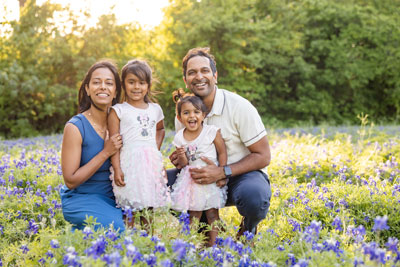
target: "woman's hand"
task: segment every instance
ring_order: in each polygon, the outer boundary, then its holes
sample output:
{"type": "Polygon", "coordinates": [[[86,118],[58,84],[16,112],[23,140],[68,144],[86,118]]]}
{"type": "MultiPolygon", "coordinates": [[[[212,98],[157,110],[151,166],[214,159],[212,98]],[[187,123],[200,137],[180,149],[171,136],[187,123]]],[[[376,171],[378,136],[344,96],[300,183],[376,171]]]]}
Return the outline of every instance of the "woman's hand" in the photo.
{"type": "Polygon", "coordinates": [[[105,141],[103,150],[108,154],[108,157],[110,157],[116,153],[122,146],[122,136],[118,133],[115,134],[106,140],[105,141]]]}

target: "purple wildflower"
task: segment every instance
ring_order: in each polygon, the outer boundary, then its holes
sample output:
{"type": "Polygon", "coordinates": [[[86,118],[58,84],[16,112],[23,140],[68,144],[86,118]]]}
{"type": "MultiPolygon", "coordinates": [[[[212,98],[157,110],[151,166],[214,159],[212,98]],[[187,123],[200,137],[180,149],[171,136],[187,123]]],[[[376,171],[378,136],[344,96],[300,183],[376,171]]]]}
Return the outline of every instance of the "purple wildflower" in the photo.
{"type": "Polygon", "coordinates": [[[106,245],[107,247],[107,242],[103,236],[100,236],[100,237],[91,243],[92,244],[89,248],[85,250],[85,252],[88,256],[92,256],[95,260],[96,259],[101,255],[105,253],[106,245]]]}
{"type": "Polygon", "coordinates": [[[142,261],[143,257],[142,255],[136,247],[131,244],[130,243],[127,247],[127,250],[126,255],[130,258],[132,259],[132,265],[140,261],[142,261]]]}
{"type": "Polygon", "coordinates": [[[105,254],[103,257],[103,262],[104,260],[107,264],[107,266],[120,266],[121,262],[121,257],[118,251],[114,251],[113,253],[109,254],[105,254]]]}
{"type": "Polygon", "coordinates": [[[176,255],[178,261],[182,261],[182,259],[184,259],[186,255],[187,251],[188,244],[184,241],[179,239],[173,241],[172,248],[174,252],[176,255]]]}
{"type": "Polygon", "coordinates": [[[54,249],[59,248],[60,247],[59,242],[57,239],[54,239],[50,241],[50,246],[54,249]]]}
{"type": "Polygon", "coordinates": [[[154,254],[150,253],[152,254],[146,255],[148,254],[144,255],[144,260],[147,264],[149,266],[155,266],[157,263],[157,258],[154,254]]]}
{"type": "Polygon", "coordinates": [[[77,252],[76,254],[75,249],[74,247],[70,247],[67,249],[67,253],[64,255],[63,259],[63,263],[64,265],[73,266],[81,266],[81,264],[79,262],[79,258],[77,256],[77,252]]]}
{"type": "Polygon", "coordinates": [[[386,214],[385,216],[382,217],[378,216],[375,218],[374,223],[373,231],[378,232],[376,231],[387,230],[389,229],[389,227],[387,224],[387,222],[388,218],[386,214]]]}
{"type": "Polygon", "coordinates": [[[245,230],[244,235],[246,238],[246,240],[250,241],[251,240],[254,238],[254,234],[248,231],[246,231],[245,230]]]}
{"type": "Polygon", "coordinates": [[[393,251],[391,252],[396,253],[398,252],[398,246],[399,240],[395,237],[389,237],[388,242],[385,244],[389,251],[393,251]]]}
{"type": "Polygon", "coordinates": [[[182,212],[179,217],[179,222],[182,226],[182,230],[181,230],[185,235],[189,235],[190,233],[190,218],[188,213],[186,212],[182,212]]]}
{"type": "Polygon", "coordinates": [[[339,216],[336,216],[332,223],[332,226],[335,227],[336,230],[341,231],[343,230],[342,225],[343,225],[339,216]]]}
{"type": "Polygon", "coordinates": [[[155,245],[154,252],[154,253],[158,253],[157,252],[161,253],[165,253],[166,250],[165,245],[163,242],[159,242],[155,245]]]}
{"type": "Polygon", "coordinates": [[[174,265],[172,261],[168,259],[166,260],[165,260],[160,263],[162,267],[173,267],[174,265]]]}
{"type": "Polygon", "coordinates": [[[26,254],[29,250],[28,246],[26,245],[21,245],[20,249],[22,250],[23,254],[26,254]]]}

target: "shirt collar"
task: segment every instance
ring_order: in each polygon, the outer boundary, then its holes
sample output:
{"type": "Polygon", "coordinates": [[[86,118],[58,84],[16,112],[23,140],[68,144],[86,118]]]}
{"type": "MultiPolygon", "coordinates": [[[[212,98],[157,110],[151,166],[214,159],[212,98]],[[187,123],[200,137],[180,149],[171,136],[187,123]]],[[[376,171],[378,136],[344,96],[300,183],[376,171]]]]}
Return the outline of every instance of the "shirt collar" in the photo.
{"type": "Polygon", "coordinates": [[[220,115],[222,114],[225,103],[225,96],[222,90],[218,89],[217,85],[216,87],[216,92],[211,111],[208,113],[207,117],[210,117],[214,115],[220,115]]]}

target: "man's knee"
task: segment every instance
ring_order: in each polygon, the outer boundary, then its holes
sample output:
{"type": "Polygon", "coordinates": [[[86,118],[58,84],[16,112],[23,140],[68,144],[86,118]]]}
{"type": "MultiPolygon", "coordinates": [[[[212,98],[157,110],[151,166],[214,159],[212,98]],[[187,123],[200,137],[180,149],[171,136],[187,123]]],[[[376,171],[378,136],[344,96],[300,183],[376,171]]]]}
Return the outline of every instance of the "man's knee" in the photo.
{"type": "Polygon", "coordinates": [[[237,190],[236,196],[235,203],[240,214],[245,217],[257,219],[261,220],[265,218],[269,208],[270,204],[271,192],[270,188],[269,183],[261,183],[257,182],[247,181],[240,186],[237,190]]]}
{"type": "Polygon", "coordinates": [[[180,171],[179,169],[173,168],[175,169],[170,169],[166,170],[167,174],[168,181],[167,186],[172,186],[175,182],[177,178],[177,176],[180,171]]]}

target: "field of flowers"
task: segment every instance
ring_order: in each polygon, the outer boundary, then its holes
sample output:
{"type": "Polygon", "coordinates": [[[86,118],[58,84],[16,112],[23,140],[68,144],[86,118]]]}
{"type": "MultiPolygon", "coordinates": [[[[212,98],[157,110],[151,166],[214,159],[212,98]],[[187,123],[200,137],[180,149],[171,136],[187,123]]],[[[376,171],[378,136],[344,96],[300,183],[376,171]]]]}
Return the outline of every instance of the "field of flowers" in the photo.
{"type": "MultiPolygon", "coordinates": [[[[221,211],[224,225],[215,246],[210,248],[204,247],[204,235],[197,231],[197,226],[189,228],[187,214],[173,215],[166,210],[144,215],[153,217],[152,229],[145,231],[139,226],[120,235],[111,229],[92,230],[96,222],[89,218],[87,227],[82,231],[71,232],[71,226],[63,219],[58,191],[63,182],[60,164],[60,153],[61,135],[15,140],[0,140],[0,266],[211,266],[400,266],[399,240],[400,236],[400,127],[362,127],[334,128],[284,129],[271,132],[269,136],[273,156],[269,171],[273,193],[270,210],[267,217],[259,226],[257,236],[247,233],[239,241],[234,238],[241,218],[234,207],[225,208],[221,211]]],[[[172,133],[168,133],[163,148],[166,165],[171,166],[166,156],[170,153],[172,133]]]]}

